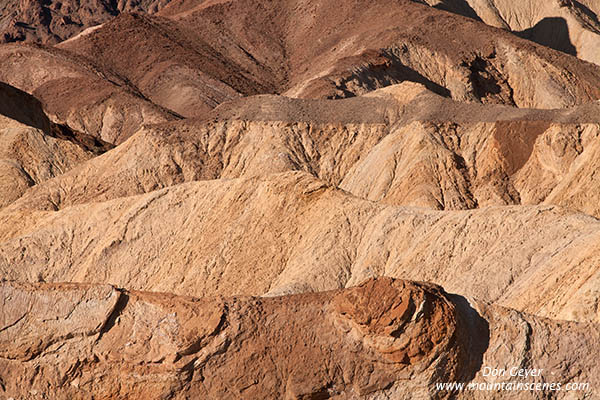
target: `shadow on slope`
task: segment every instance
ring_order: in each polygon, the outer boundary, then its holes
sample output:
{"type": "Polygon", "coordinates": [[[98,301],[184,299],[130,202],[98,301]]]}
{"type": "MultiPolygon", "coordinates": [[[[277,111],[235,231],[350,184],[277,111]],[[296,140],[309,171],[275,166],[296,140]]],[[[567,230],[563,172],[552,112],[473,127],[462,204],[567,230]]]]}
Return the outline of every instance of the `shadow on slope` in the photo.
{"type": "Polygon", "coordinates": [[[35,97],[21,90],[0,81],[0,114],[8,118],[23,124],[40,130],[47,135],[58,139],[67,140],[90,152],[95,155],[101,154],[115,147],[115,146],[92,136],[72,130],[68,126],[51,122],[45,112],[42,103],[35,97]]]}
{"type": "Polygon", "coordinates": [[[468,359],[462,378],[464,382],[468,382],[472,380],[483,365],[483,357],[488,348],[490,339],[490,333],[488,321],[483,317],[472,307],[470,302],[463,296],[455,294],[447,294],[448,297],[456,308],[458,319],[458,326],[462,340],[466,348],[468,359]]]}
{"type": "Polygon", "coordinates": [[[358,57],[349,57],[345,59],[340,67],[341,71],[329,75],[315,80],[310,83],[309,88],[305,90],[303,97],[314,98],[321,98],[333,100],[360,96],[375,90],[408,81],[418,83],[424,86],[432,92],[444,97],[451,97],[451,92],[445,87],[429,79],[414,69],[404,64],[396,52],[403,50],[392,49],[379,52],[367,52],[358,57]]]}
{"type": "Polygon", "coordinates": [[[26,125],[39,129],[47,133],[50,131],[50,122],[44,111],[40,101],[27,93],[0,81],[0,114],[26,125]]]}
{"type": "Polygon", "coordinates": [[[586,27],[591,30],[599,34],[600,32],[597,27],[600,26],[600,22],[596,13],[583,4],[575,0],[572,0],[572,2],[575,7],[576,12],[580,17],[584,17],[587,21],[586,27]]]}
{"type": "Polygon", "coordinates": [[[577,56],[577,50],[571,41],[569,33],[569,29],[566,20],[561,17],[548,17],[543,19],[531,28],[514,33],[523,38],[570,55],[577,56]]]}
{"type": "Polygon", "coordinates": [[[478,21],[482,21],[473,8],[469,4],[466,0],[455,0],[451,6],[445,3],[441,2],[433,6],[435,8],[464,16],[478,21]]]}

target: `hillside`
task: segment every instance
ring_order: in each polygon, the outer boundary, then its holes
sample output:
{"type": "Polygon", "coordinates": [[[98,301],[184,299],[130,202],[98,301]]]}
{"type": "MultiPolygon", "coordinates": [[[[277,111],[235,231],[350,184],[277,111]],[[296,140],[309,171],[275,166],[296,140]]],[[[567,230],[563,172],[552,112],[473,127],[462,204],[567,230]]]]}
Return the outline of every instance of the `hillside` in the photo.
{"type": "Polygon", "coordinates": [[[324,2],[316,0],[232,0],[50,1],[0,2],[0,216],[0,399],[465,399],[594,399],[600,396],[600,184],[600,62],[597,58],[600,4],[595,1],[389,0],[324,2]],[[448,390],[443,383],[463,385],[448,390]]]}

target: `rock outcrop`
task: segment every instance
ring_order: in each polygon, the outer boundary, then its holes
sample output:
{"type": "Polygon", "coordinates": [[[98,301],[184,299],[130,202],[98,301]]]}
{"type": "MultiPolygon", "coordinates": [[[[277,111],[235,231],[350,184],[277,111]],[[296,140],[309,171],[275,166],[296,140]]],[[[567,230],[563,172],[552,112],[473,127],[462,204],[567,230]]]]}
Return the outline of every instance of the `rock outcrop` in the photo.
{"type": "Polygon", "coordinates": [[[122,12],[140,11],[154,13],[169,3],[169,0],[131,0],[103,1],[99,0],[77,1],[71,0],[56,2],[37,0],[3,0],[0,4],[0,43],[25,41],[29,42],[56,43],[69,38],[87,28],[93,27],[105,22],[122,12]]]}
{"type": "Polygon", "coordinates": [[[52,123],[45,114],[39,101],[26,93],[22,92],[15,88],[0,82],[0,208],[6,206],[19,198],[30,187],[43,182],[68,171],[77,165],[92,158],[97,153],[108,150],[103,144],[92,140],[76,132],[71,131],[65,127],[52,123]]]}
{"type": "Polygon", "coordinates": [[[425,207],[442,210],[470,209],[494,205],[517,205],[556,204],[593,215],[600,215],[596,202],[588,199],[600,197],[593,172],[600,122],[600,105],[588,105],[568,110],[522,110],[506,107],[462,104],[433,94],[420,85],[409,82],[376,91],[367,96],[334,101],[288,99],[277,96],[256,96],[225,103],[203,119],[187,120],[141,129],[121,146],[55,179],[32,189],[16,206],[21,209],[50,209],[144,193],[184,182],[210,179],[248,177],[288,171],[304,171],[362,198],[387,204],[425,207]]]}
{"type": "Polygon", "coordinates": [[[108,143],[115,144],[121,143],[138,130],[144,124],[157,123],[177,119],[177,115],[144,99],[133,87],[114,74],[100,69],[91,61],[77,57],[54,48],[46,48],[35,45],[10,44],[0,46],[0,80],[37,98],[41,103],[50,120],[108,143]]]}
{"type": "Polygon", "coordinates": [[[134,289],[171,292],[186,295],[253,295],[295,293],[328,290],[352,285],[372,276],[388,276],[430,281],[466,295],[548,317],[584,321],[599,321],[599,293],[595,288],[600,277],[597,266],[599,225],[597,219],[551,206],[525,206],[488,208],[472,211],[449,212],[381,205],[356,198],[305,173],[290,172],[262,177],[185,183],[143,195],[69,207],[58,212],[5,209],[0,216],[0,273],[8,279],[33,282],[40,279],[53,282],[105,282],[134,289]]]}
{"type": "Polygon", "coordinates": [[[0,43],[0,62],[0,399],[465,399],[594,399],[600,396],[600,173],[600,66],[597,59],[600,4],[595,0],[528,1],[478,0],[267,1],[263,0],[23,0],[12,3],[0,0],[0,43]]]}
{"type": "Polygon", "coordinates": [[[376,89],[409,80],[423,84],[433,91],[460,101],[506,104],[532,108],[561,108],[583,103],[600,98],[599,67],[469,19],[426,7],[408,0],[398,1],[383,0],[342,4],[296,1],[289,4],[259,3],[245,1],[210,2],[195,1],[173,1],[155,16],[121,16],[94,31],[58,46],[105,64],[137,86],[145,96],[186,116],[199,115],[205,108],[234,96],[236,92],[243,94],[276,93],[305,98],[344,98],[363,94],[376,89]],[[117,55],[128,52],[134,67],[117,55]],[[453,40],[447,41],[446,30],[452,30],[453,40]]]}
{"type": "MultiPolygon", "coordinates": [[[[436,389],[436,382],[481,382],[482,367],[488,363],[535,367],[545,372],[544,377],[531,377],[522,381],[540,382],[545,378],[562,382],[575,379],[597,384],[598,372],[592,361],[597,356],[600,333],[597,326],[586,324],[562,324],[474,302],[476,309],[463,297],[448,294],[435,285],[379,278],[346,290],[263,299],[255,298],[234,298],[198,299],[155,293],[127,291],[106,285],[31,284],[1,283],[0,362],[1,391],[4,396],[54,398],[181,398],[192,397],[209,399],[246,398],[300,399],[311,398],[388,398],[403,399],[426,398],[470,398],[471,392],[453,393],[436,389]],[[570,363],[575,373],[567,375],[555,368],[562,363],[570,363]],[[509,332],[512,347],[500,346],[509,332]]],[[[541,393],[529,392],[527,398],[541,399],[541,393]]]]}
{"type": "Polygon", "coordinates": [[[446,10],[482,21],[489,25],[512,31],[519,36],[596,64],[600,64],[600,23],[598,16],[600,9],[600,4],[595,0],[551,0],[528,0],[517,2],[505,0],[420,0],[434,7],[446,10]]]}

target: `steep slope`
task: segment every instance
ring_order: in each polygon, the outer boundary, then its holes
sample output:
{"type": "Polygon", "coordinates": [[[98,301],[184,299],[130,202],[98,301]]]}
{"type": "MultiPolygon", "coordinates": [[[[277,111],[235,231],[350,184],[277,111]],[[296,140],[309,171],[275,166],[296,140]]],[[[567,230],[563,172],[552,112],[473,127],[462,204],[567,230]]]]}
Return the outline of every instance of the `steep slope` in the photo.
{"type": "Polygon", "coordinates": [[[432,94],[418,84],[404,83],[373,92],[368,96],[333,101],[292,99],[276,96],[251,97],[224,104],[204,119],[186,120],[142,129],[122,145],[60,177],[31,189],[13,208],[17,209],[54,210],[73,205],[144,193],[179,183],[207,179],[248,177],[286,171],[304,171],[362,198],[387,204],[425,207],[442,210],[470,209],[491,205],[556,204],[600,217],[596,176],[592,172],[596,166],[598,141],[600,130],[600,103],[570,109],[547,111],[458,103],[432,94]]]}
{"type": "Polygon", "coordinates": [[[102,201],[151,191],[186,181],[261,175],[266,173],[293,170],[305,170],[338,183],[345,171],[357,161],[362,153],[375,145],[379,139],[387,134],[386,116],[398,114],[398,104],[378,99],[357,98],[327,103],[330,115],[321,115],[322,103],[318,101],[291,100],[279,97],[260,97],[238,102],[216,112],[225,114],[222,118],[203,120],[187,120],[177,123],[143,129],[117,148],[53,181],[35,188],[15,207],[23,209],[54,209],[94,201],[102,201]],[[256,118],[250,119],[248,115],[228,116],[229,110],[242,113],[244,109],[256,118]],[[366,110],[370,111],[364,118],[360,113],[366,110]],[[264,111],[256,113],[258,107],[264,111]]]}
{"type": "Polygon", "coordinates": [[[597,15],[600,10],[600,3],[596,0],[581,1],[571,0],[527,0],[518,2],[506,0],[422,0],[429,5],[481,20],[489,25],[509,30],[522,37],[593,63],[600,64],[600,22],[597,15]]]}
{"type": "Polygon", "coordinates": [[[6,206],[19,198],[29,187],[66,172],[78,164],[88,160],[100,151],[104,150],[102,145],[89,140],[84,136],[73,132],[50,122],[43,110],[40,103],[33,97],[10,86],[0,82],[0,208],[6,206]]]}
{"type": "Polygon", "coordinates": [[[248,56],[241,62],[234,60],[210,47],[202,36],[197,34],[193,28],[176,24],[166,19],[140,15],[125,14],[84,36],[74,38],[58,45],[59,48],[69,50],[101,63],[104,68],[124,77],[151,101],[187,117],[202,115],[222,102],[236,98],[241,95],[248,95],[273,92],[274,87],[271,76],[264,71],[259,71],[255,68],[245,70],[254,61],[248,56]],[[121,57],[125,48],[129,57],[121,57]]]}
{"type": "Polygon", "coordinates": [[[332,3],[297,0],[280,4],[242,0],[216,2],[175,0],[155,16],[122,16],[102,27],[58,46],[106,64],[138,86],[141,92],[165,106],[187,115],[198,115],[191,106],[179,104],[168,83],[180,74],[185,98],[192,99],[191,104],[212,105],[227,98],[217,93],[224,83],[242,94],[276,93],[305,98],[335,98],[355,96],[386,86],[408,80],[424,84],[432,91],[460,101],[507,104],[535,108],[560,108],[588,102],[600,98],[600,68],[478,22],[406,0],[332,3]],[[142,67],[133,69],[115,54],[128,53],[142,67]],[[192,67],[187,61],[198,57],[207,58],[192,67]],[[238,69],[236,74],[223,76],[232,66],[238,69]],[[252,76],[260,85],[242,83],[252,76]],[[207,87],[211,79],[221,83],[213,88],[207,87]],[[447,41],[446,31],[453,32],[453,40],[447,41]],[[175,60],[171,55],[174,51],[179,55],[175,60]],[[155,65],[150,60],[161,61],[155,65]]]}
{"type": "Polygon", "coordinates": [[[6,206],[19,198],[28,188],[65,172],[77,165],[93,157],[93,154],[68,141],[52,138],[39,129],[27,126],[0,115],[0,161],[2,165],[0,175],[0,208],[6,206]]]}
{"type": "Polygon", "coordinates": [[[596,60],[599,1],[411,0],[290,0],[275,2],[264,0],[21,0],[15,3],[0,2],[0,40],[45,42],[0,44],[0,399],[149,399],[465,399],[583,399],[600,397],[600,173],[600,66],[575,57],[596,60]],[[435,385],[455,382],[470,386],[447,390],[435,385]],[[510,373],[514,368],[537,372],[521,378],[510,373]],[[526,390],[510,389],[517,384],[538,385],[526,390]],[[490,377],[490,369],[506,369],[506,373],[490,377]],[[566,383],[584,384],[571,392],[566,383]]]}
{"type": "Polygon", "coordinates": [[[404,117],[394,124],[394,129],[349,170],[340,184],[342,188],[367,199],[389,203],[431,207],[437,209],[466,209],[488,205],[517,204],[557,204],[598,216],[598,211],[592,198],[597,198],[598,194],[593,188],[595,180],[594,174],[589,173],[595,166],[595,155],[600,129],[598,115],[600,108],[598,104],[561,111],[520,110],[498,107],[467,106],[432,96],[419,96],[403,110],[404,117]],[[574,199],[587,187],[587,202],[574,199]]]}
{"type": "Polygon", "coordinates": [[[289,172],[261,177],[186,183],[138,196],[66,208],[57,212],[4,209],[0,214],[0,274],[8,279],[31,282],[40,279],[55,282],[106,282],[134,289],[163,291],[194,296],[248,294],[253,295],[306,292],[333,289],[355,284],[369,277],[382,275],[435,282],[460,293],[548,317],[584,321],[598,321],[600,317],[600,293],[597,289],[600,272],[598,268],[600,225],[596,219],[555,207],[541,206],[497,207],[471,211],[445,212],[381,205],[356,198],[305,173],[289,172]]]}
{"type": "Polygon", "coordinates": [[[30,42],[55,43],[69,38],[87,28],[103,23],[122,12],[139,11],[154,13],[169,3],[169,0],[126,0],[110,1],[94,0],[78,1],[70,0],[55,2],[40,0],[27,0],[11,1],[3,0],[0,4],[0,42],[26,41],[30,42]]]}
{"type": "MultiPolygon", "coordinates": [[[[348,290],[267,299],[247,298],[203,299],[184,298],[171,295],[120,290],[109,286],[0,283],[1,305],[11,300],[12,308],[2,310],[0,341],[2,392],[8,396],[35,395],[57,398],[112,398],[153,397],[221,399],[235,398],[300,399],[309,398],[430,399],[471,398],[473,392],[454,393],[436,390],[434,384],[453,381],[483,383],[482,370],[485,365],[534,365],[543,375],[512,380],[533,384],[549,379],[564,384],[574,381],[590,383],[585,395],[595,396],[599,373],[595,363],[600,335],[597,325],[553,322],[451,295],[433,285],[378,278],[348,290]],[[500,346],[509,339],[512,346],[500,346]]],[[[521,391],[508,398],[543,399],[545,395],[538,391],[521,391]]],[[[496,378],[499,384],[507,378],[496,378]]]]}
{"type": "Polygon", "coordinates": [[[72,129],[113,144],[121,143],[140,128],[144,124],[162,122],[177,119],[176,115],[146,100],[121,78],[109,72],[101,70],[92,62],[56,49],[32,45],[10,44],[0,46],[0,80],[33,95],[40,100],[51,120],[68,126],[72,129]]]}

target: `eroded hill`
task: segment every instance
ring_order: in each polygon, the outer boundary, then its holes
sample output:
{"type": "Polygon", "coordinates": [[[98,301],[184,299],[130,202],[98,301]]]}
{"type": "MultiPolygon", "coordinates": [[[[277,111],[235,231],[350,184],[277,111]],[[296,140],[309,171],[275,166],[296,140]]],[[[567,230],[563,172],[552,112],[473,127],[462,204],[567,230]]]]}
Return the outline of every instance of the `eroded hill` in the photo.
{"type": "MultiPolygon", "coordinates": [[[[46,44],[14,43],[0,45],[0,398],[83,398],[488,399],[498,398],[498,390],[440,390],[435,383],[510,384],[512,377],[485,377],[485,367],[545,371],[518,381],[530,383],[588,383],[574,395],[598,396],[597,352],[600,347],[600,195],[597,172],[600,147],[600,66],[593,64],[597,4],[590,0],[539,3],[395,0],[324,2],[314,1],[174,0],[131,2],[23,2],[0,5],[0,27],[8,41],[40,41],[46,44]],[[565,18],[570,52],[555,25],[544,25],[547,18],[565,18]]],[[[503,399],[569,399],[573,391],[502,391],[503,399]]]]}
{"type": "MultiPolygon", "coordinates": [[[[0,363],[5,371],[3,390],[13,393],[34,393],[41,396],[90,398],[89,393],[105,398],[184,397],[216,398],[393,398],[398,399],[431,398],[471,398],[472,392],[458,394],[435,390],[435,383],[442,381],[485,383],[482,365],[511,362],[520,365],[534,364],[539,370],[554,370],[556,364],[568,363],[577,373],[554,375],[552,379],[585,381],[593,385],[598,383],[598,372],[594,362],[600,333],[597,325],[560,323],[448,294],[435,285],[378,278],[351,289],[265,299],[249,298],[202,299],[142,292],[131,292],[104,285],[0,284],[0,297],[14,302],[10,312],[4,313],[0,338],[0,363]],[[511,347],[502,346],[508,338],[511,347]]],[[[540,392],[532,391],[525,396],[509,394],[509,398],[542,399],[540,392]]],[[[534,376],[532,383],[543,383],[542,376],[534,376]]],[[[508,383],[510,379],[500,378],[497,383],[508,383]]]]}

